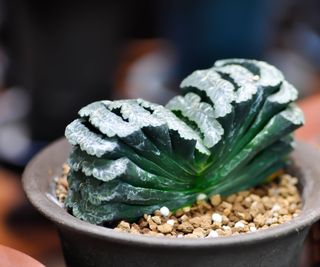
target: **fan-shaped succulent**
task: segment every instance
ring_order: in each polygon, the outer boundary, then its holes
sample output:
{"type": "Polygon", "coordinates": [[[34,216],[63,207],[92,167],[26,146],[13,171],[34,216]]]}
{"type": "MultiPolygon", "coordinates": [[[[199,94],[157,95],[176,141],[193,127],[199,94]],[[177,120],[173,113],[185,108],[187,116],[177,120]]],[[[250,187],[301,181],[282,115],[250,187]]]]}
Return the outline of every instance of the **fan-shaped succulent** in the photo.
{"type": "Polygon", "coordinates": [[[219,194],[225,195],[254,186],[265,181],[267,177],[283,167],[287,160],[287,156],[293,147],[291,132],[303,124],[303,114],[292,102],[297,98],[297,90],[286,81],[280,71],[267,63],[253,60],[230,59],[216,62],[212,68],[194,72],[181,82],[182,94],[171,99],[165,107],[139,99],[133,100],[101,101],[90,104],[79,111],[80,117],[67,126],[65,134],[73,148],[68,161],[71,168],[68,178],[69,190],[66,205],[73,215],[86,221],[97,224],[123,219],[132,220],[165,206],[172,210],[194,203],[200,193],[208,195],[219,194]]]}

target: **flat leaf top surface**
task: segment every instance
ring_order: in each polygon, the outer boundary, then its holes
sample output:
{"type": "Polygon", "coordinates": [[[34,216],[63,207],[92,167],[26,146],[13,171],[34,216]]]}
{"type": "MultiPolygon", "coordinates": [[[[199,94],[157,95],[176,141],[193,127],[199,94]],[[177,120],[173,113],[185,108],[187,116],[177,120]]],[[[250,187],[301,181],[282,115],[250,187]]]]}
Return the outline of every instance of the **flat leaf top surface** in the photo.
{"type": "Polygon", "coordinates": [[[86,221],[97,224],[107,223],[123,219],[134,220],[145,214],[165,206],[172,210],[194,203],[201,192],[207,195],[220,194],[225,195],[254,186],[265,181],[267,177],[284,166],[288,155],[293,147],[292,132],[303,124],[303,115],[300,109],[292,103],[297,99],[297,90],[285,80],[281,72],[273,66],[261,61],[240,59],[218,60],[214,66],[208,69],[195,71],[181,82],[181,94],[171,99],[165,107],[140,99],[93,102],[79,111],[79,117],[67,126],[65,134],[73,148],[68,160],[71,170],[68,177],[69,189],[66,206],[74,216],[86,221]]]}

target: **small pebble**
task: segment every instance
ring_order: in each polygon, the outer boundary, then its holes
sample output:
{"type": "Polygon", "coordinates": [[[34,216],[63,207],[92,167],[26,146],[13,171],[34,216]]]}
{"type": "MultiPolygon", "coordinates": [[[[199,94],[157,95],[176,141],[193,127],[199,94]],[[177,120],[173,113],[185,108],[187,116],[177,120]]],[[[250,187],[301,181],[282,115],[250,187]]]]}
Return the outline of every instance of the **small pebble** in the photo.
{"type": "Polygon", "coordinates": [[[166,217],[170,214],[170,210],[166,207],[164,206],[160,208],[160,212],[162,216],[166,217]]]}
{"type": "Polygon", "coordinates": [[[189,218],[185,213],[182,217],[181,215],[181,221],[183,222],[184,221],[188,221],[189,219],[189,218]]]}
{"type": "Polygon", "coordinates": [[[193,234],[194,235],[198,237],[205,237],[205,232],[202,228],[198,227],[199,228],[194,229],[193,234]]]}
{"type": "Polygon", "coordinates": [[[210,201],[212,206],[216,207],[217,206],[221,203],[221,197],[218,193],[217,195],[214,195],[210,197],[210,201]]]}
{"type": "Polygon", "coordinates": [[[199,201],[207,199],[207,195],[203,193],[201,193],[197,195],[197,201],[199,201]]]}
{"type": "Polygon", "coordinates": [[[234,202],[236,198],[236,194],[233,194],[229,196],[228,195],[227,200],[228,202],[233,203],[234,202]]]}
{"type": "Polygon", "coordinates": [[[261,214],[259,214],[254,218],[253,222],[254,221],[256,225],[261,227],[265,225],[266,218],[261,214]]]}
{"type": "Polygon", "coordinates": [[[175,222],[175,221],[171,219],[167,221],[167,225],[168,224],[173,226],[175,222]]]}
{"type": "Polygon", "coordinates": [[[130,224],[128,222],[122,221],[118,224],[118,228],[121,230],[125,231],[129,231],[130,229],[130,224]]]}
{"type": "Polygon", "coordinates": [[[182,223],[178,226],[178,230],[184,233],[191,233],[193,231],[194,227],[188,222],[184,222],[182,223]]]}
{"type": "Polygon", "coordinates": [[[203,220],[199,217],[193,217],[195,218],[190,218],[189,221],[194,227],[199,227],[201,224],[203,220]]]}
{"type": "Polygon", "coordinates": [[[147,221],[149,225],[149,227],[152,231],[156,231],[157,227],[157,224],[150,218],[149,217],[147,221]]]}
{"type": "Polygon", "coordinates": [[[235,223],[235,228],[244,228],[245,226],[243,222],[241,221],[239,221],[235,223]]]}
{"type": "Polygon", "coordinates": [[[158,225],[157,228],[159,232],[166,234],[171,232],[173,228],[173,226],[169,224],[166,223],[162,225],[158,225]]]}
{"type": "Polygon", "coordinates": [[[214,222],[221,223],[222,221],[222,216],[221,215],[217,213],[213,213],[212,216],[212,221],[214,222]]]}
{"type": "Polygon", "coordinates": [[[211,230],[207,236],[207,238],[214,238],[219,237],[219,235],[216,231],[212,230],[212,232],[211,230]]]}
{"type": "Polygon", "coordinates": [[[185,207],[183,207],[182,210],[186,213],[190,212],[191,211],[191,207],[189,206],[185,207]]]}
{"type": "Polygon", "coordinates": [[[274,206],[273,204],[272,211],[278,211],[282,208],[277,204],[275,204],[274,206]]]}
{"type": "Polygon", "coordinates": [[[161,220],[160,216],[154,216],[150,218],[157,224],[160,225],[161,224],[161,220]]]}

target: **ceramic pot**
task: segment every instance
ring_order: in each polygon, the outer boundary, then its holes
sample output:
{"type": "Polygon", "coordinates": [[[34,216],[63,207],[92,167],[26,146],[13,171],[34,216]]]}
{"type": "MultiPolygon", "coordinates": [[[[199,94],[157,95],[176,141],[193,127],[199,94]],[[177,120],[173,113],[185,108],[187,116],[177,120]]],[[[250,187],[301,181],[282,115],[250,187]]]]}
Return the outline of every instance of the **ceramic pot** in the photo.
{"type": "Polygon", "coordinates": [[[297,266],[301,249],[305,238],[311,225],[320,218],[320,150],[308,145],[299,142],[291,156],[294,164],[290,172],[299,178],[303,200],[303,207],[300,215],[289,222],[270,229],[235,236],[216,238],[192,239],[174,239],[162,237],[151,237],[117,232],[111,229],[87,223],[74,217],[58,205],[53,193],[53,179],[60,174],[62,164],[66,161],[70,148],[66,140],[62,139],[53,143],[37,155],[28,165],[23,176],[23,186],[30,201],[39,211],[55,223],[60,234],[64,254],[68,267],[100,267],[111,266],[115,267],[138,266],[157,267],[162,266],[169,267],[173,266],[196,267],[216,266],[221,267],[259,266],[290,267],[297,266]]]}

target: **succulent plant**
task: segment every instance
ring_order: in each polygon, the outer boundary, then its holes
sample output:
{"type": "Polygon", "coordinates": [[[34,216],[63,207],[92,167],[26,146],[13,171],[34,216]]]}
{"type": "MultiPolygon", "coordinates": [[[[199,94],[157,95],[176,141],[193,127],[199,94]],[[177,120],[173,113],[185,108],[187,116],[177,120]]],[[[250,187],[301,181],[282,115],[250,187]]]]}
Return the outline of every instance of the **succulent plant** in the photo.
{"type": "Polygon", "coordinates": [[[149,214],[164,206],[174,210],[194,203],[200,194],[209,196],[215,194],[227,195],[237,191],[246,189],[266,181],[267,177],[285,166],[289,153],[293,148],[292,132],[303,124],[303,115],[300,109],[292,103],[297,99],[297,90],[285,80],[281,72],[274,67],[262,61],[238,59],[218,60],[212,68],[194,72],[182,81],[181,86],[182,94],[171,99],[165,107],[141,99],[110,101],[100,101],[90,104],[79,111],[79,117],[67,126],[65,134],[73,148],[68,160],[71,170],[68,176],[69,190],[66,205],[73,215],[83,220],[97,224],[107,223],[123,219],[134,220],[146,213],[149,214]]]}

